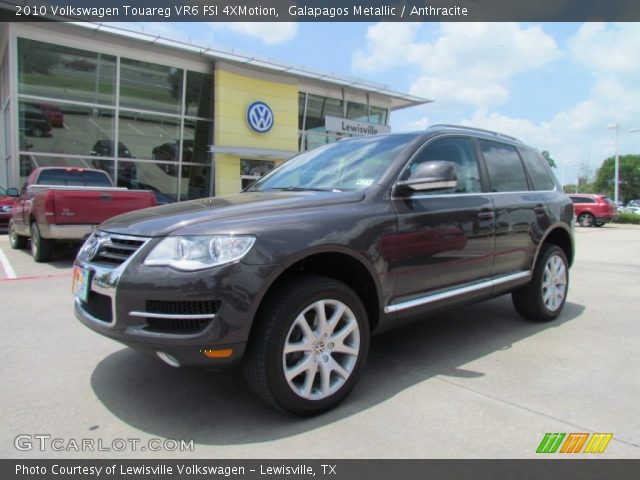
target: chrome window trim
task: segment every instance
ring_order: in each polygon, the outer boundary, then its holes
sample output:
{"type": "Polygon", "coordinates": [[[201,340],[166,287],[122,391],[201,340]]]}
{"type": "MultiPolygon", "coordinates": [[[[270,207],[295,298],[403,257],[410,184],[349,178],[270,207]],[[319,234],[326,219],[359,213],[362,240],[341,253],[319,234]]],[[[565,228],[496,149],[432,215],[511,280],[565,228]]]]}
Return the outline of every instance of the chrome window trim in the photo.
{"type": "Polygon", "coordinates": [[[440,194],[422,194],[412,195],[404,197],[394,196],[391,197],[392,200],[423,199],[432,198],[440,198],[484,195],[494,195],[517,194],[549,193],[559,192],[557,188],[553,190],[531,190],[521,191],[499,192],[486,192],[464,193],[440,194]]]}
{"type": "Polygon", "coordinates": [[[519,273],[504,276],[480,282],[475,284],[458,287],[442,292],[427,295],[415,299],[389,305],[383,310],[388,314],[420,306],[442,300],[484,289],[493,287],[508,282],[531,277],[533,272],[531,271],[517,272],[519,273]]]}

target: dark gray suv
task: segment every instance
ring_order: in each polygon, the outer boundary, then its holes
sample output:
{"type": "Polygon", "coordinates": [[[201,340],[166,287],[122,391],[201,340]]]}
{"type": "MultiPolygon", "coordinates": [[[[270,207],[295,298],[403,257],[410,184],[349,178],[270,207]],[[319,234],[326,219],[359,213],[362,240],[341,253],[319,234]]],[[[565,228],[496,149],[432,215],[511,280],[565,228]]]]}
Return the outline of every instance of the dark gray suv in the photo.
{"type": "Polygon", "coordinates": [[[517,312],[533,321],[551,321],[561,313],[567,295],[569,268],[574,256],[572,206],[541,155],[512,137],[482,130],[442,125],[419,132],[347,139],[297,155],[238,195],[202,199],[128,213],[104,223],[87,241],[79,253],[74,268],[75,313],[82,323],[96,331],[174,366],[220,367],[241,361],[248,384],[265,402],[300,415],[313,415],[334,407],[349,393],[364,367],[371,335],[413,319],[426,319],[431,312],[510,293],[517,312]]]}

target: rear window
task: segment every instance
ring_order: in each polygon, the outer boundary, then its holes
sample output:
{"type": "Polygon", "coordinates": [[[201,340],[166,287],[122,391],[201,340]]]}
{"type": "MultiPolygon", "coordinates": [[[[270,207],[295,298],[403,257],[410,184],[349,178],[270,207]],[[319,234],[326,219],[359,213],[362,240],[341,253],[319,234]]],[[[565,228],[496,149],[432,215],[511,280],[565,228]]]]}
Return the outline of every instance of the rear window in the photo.
{"type": "Polygon", "coordinates": [[[610,205],[615,206],[615,202],[608,197],[604,196],[602,197],[605,202],[610,205]]]}
{"type": "Polygon", "coordinates": [[[36,183],[42,185],[77,186],[102,187],[112,187],[111,182],[107,174],[103,172],[87,170],[46,169],[40,172],[36,183]]]}
{"type": "Polygon", "coordinates": [[[590,203],[593,204],[597,202],[592,198],[590,197],[579,197],[571,196],[570,198],[575,205],[577,203],[580,204],[590,203]]]}
{"type": "Polygon", "coordinates": [[[520,152],[533,184],[535,190],[543,191],[555,189],[555,183],[548,168],[546,160],[536,152],[528,149],[520,149],[520,152]]]}

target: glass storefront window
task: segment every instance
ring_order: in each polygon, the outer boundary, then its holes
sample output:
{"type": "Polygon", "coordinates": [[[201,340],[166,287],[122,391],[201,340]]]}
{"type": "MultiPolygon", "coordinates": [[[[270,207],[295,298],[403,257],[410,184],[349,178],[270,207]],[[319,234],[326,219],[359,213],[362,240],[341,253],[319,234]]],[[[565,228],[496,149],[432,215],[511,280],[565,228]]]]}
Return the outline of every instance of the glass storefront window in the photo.
{"type": "Polygon", "coordinates": [[[171,67],[140,61],[122,58],[120,70],[120,106],[176,114],[180,114],[181,110],[183,83],[183,70],[171,67]]]}
{"type": "Polygon", "coordinates": [[[114,111],[110,109],[104,109],[68,104],[46,102],[20,101],[18,111],[19,147],[21,151],[64,154],[113,156],[109,151],[108,155],[103,151],[96,152],[100,143],[109,141],[114,136],[114,111]]]}
{"type": "Polygon", "coordinates": [[[186,165],[182,167],[182,172],[180,190],[180,200],[189,200],[210,196],[211,178],[211,168],[200,166],[186,165]]]}
{"type": "Polygon", "coordinates": [[[197,120],[186,118],[184,122],[183,139],[183,162],[200,163],[209,163],[210,159],[208,148],[212,143],[212,122],[203,120],[197,120]]]}
{"type": "MultiPolygon", "coordinates": [[[[121,156],[125,158],[136,158],[166,160],[175,160],[174,152],[176,143],[180,137],[180,117],[168,117],[157,115],[150,115],[121,110],[119,118],[119,140],[128,154],[121,156]]],[[[122,147],[119,144],[119,152],[122,147]]]]}
{"type": "Polygon", "coordinates": [[[387,118],[388,110],[384,108],[374,106],[370,106],[369,122],[380,125],[387,125],[387,118]]]}
{"type": "Polygon", "coordinates": [[[158,204],[164,204],[176,201],[178,194],[178,186],[177,169],[175,165],[150,162],[139,162],[119,160],[117,170],[117,186],[135,189],[151,190],[155,196],[158,204]]]}
{"type": "Polygon", "coordinates": [[[191,71],[187,71],[187,81],[185,95],[185,109],[184,114],[188,116],[193,116],[203,118],[213,118],[213,76],[206,74],[191,71]]]}
{"type": "Polygon", "coordinates": [[[366,104],[356,103],[358,102],[347,101],[347,118],[363,122],[368,122],[368,109],[366,104]]]}
{"type": "Polygon", "coordinates": [[[20,38],[18,42],[18,71],[19,93],[54,98],[109,105],[115,104],[116,68],[116,57],[58,45],[20,38]]]}
{"type": "Polygon", "coordinates": [[[324,129],[325,123],[325,116],[330,115],[330,116],[343,117],[343,104],[342,100],[330,98],[309,94],[307,102],[306,122],[305,126],[307,130],[314,129],[320,127],[324,129]]]}

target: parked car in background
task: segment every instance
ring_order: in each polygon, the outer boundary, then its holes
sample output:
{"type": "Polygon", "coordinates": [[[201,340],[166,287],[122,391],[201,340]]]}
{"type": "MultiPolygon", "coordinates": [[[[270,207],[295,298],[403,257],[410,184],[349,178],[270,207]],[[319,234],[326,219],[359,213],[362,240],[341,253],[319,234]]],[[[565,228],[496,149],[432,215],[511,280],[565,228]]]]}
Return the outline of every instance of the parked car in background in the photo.
{"type": "Polygon", "coordinates": [[[111,179],[105,171],[70,167],[41,167],[32,172],[15,203],[9,225],[9,236],[11,248],[24,249],[30,236],[32,256],[36,262],[44,262],[51,258],[57,240],[80,242],[88,236],[95,226],[116,215],[156,205],[155,195],[149,191],[137,191],[114,187],[111,179]]]}
{"type": "MultiPolygon", "coordinates": [[[[152,158],[156,160],[178,161],[179,142],[172,142],[163,144],[156,147],[152,150],[152,158]]],[[[183,162],[188,162],[192,161],[194,141],[192,140],[183,140],[183,159],[182,157],[183,162]]]]}
{"type": "Polygon", "coordinates": [[[423,132],[351,138],[302,153],[263,176],[241,194],[189,201],[122,215],[102,224],[84,244],[75,262],[73,278],[74,306],[77,318],[87,327],[175,367],[194,366],[217,368],[241,362],[245,378],[255,393],[272,406],[301,415],[314,415],[332,408],[346,397],[364,368],[371,335],[413,320],[425,320],[430,313],[509,293],[517,312],[534,321],[553,321],[562,311],[568,291],[569,269],[574,256],[572,203],[561,189],[543,156],[510,136],[469,128],[436,125],[423,132]]]}
{"type": "Polygon", "coordinates": [[[0,186],[0,229],[7,229],[9,221],[11,217],[11,213],[15,202],[15,197],[17,194],[17,189],[10,189],[6,190],[0,186]]]}
{"type": "MultiPolygon", "coordinates": [[[[98,156],[113,157],[113,151],[114,141],[109,139],[104,139],[96,142],[90,152],[91,156],[98,156]]],[[[129,149],[122,142],[118,142],[118,157],[123,158],[134,158],[129,149]]]]}
{"type": "Polygon", "coordinates": [[[64,117],[62,112],[60,108],[56,105],[45,103],[39,105],[41,111],[47,119],[52,127],[64,127],[64,117]]]}
{"type": "Polygon", "coordinates": [[[618,211],[614,202],[605,195],[597,194],[570,194],[569,196],[573,203],[574,211],[578,224],[582,227],[589,227],[593,226],[600,227],[618,217],[618,211]]]}
{"type": "Polygon", "coordinates": [[[49,134],[52,129],[50,122],[45,116],[40,109],[34,107],[29,105],[21,105],[19,109],[19,130],[29,136],[38,137],[42,137],[49,134]]]}

